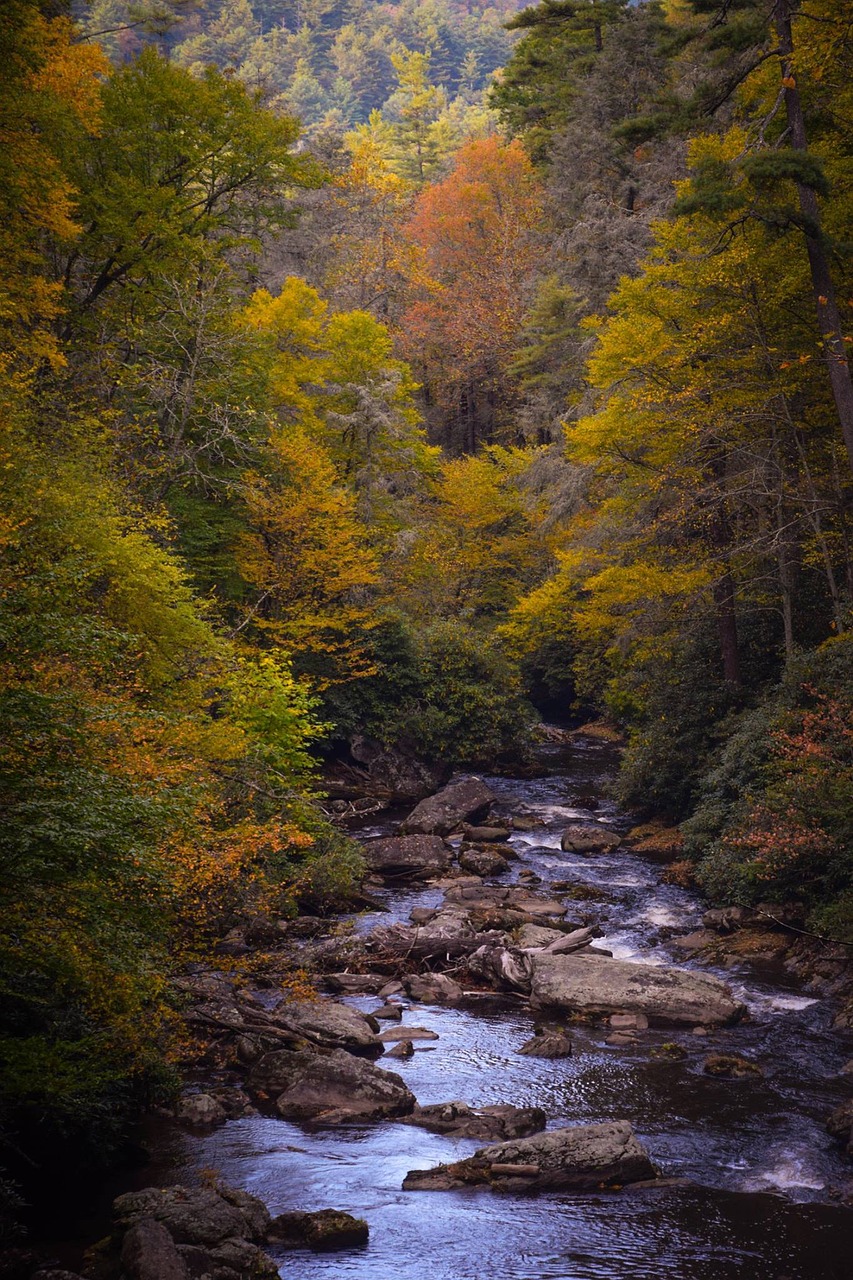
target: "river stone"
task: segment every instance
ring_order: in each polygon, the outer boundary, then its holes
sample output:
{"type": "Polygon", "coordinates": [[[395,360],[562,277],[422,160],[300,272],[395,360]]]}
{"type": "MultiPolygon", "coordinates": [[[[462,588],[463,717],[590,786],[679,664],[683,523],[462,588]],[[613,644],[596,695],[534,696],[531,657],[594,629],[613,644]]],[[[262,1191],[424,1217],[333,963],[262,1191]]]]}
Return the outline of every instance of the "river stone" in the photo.
{"type": "Polygon", "coordinates": [[[229,1239],[263,1240],[270,1225],[270,1215],[261,1201],[247,1193],[220,1184],[215,1187],[188,1188],[184,1187],[150,1188],[121,1195],[114,1201],[113,1210],[119,1226],[129,1229],[137,1222],[153,1219],[164,1226],[176,1243],[212,1248],[229,1239]]]}
{"type": "Polygon", "coordinates": [[[380,1119],[409,1114],[417,1102],[401,1078],[343,1050],[336,1050],[328,1054],[319,1054],[282,1050],[266,1054],[252,1069],[249,1079],[253,1089],[268,1096],[276,1095],[275,1109],[285,1119],[318,1121],[336,1123],[352,1119],[380,1119]]]}
{"type": "Polygon", "coordinates": [[[695,1025],[724,1024],[735,1021],[743,1015],[745,1007],[735,1000],[729,986],[716,977],[673,968],[667,968],[605,958],[587,953],[579,955],[551,956],[541,952],[530,952],[529,957],[532,967],[531,1006],[539,1008],[567,1010],[591,1014],[622,1012],[642,1013],[653,1022],[695,1025]]]}
{"type": "Polygon", "coordinates": [[[187,1263],[194,1278],[216,1280],[246,1280],[250,1277],[254,1280],[279,1280],[279,1267],[260,1247],[244,1239],[234,1238],[225,1240],[214,1248],[204,1251],[191,1246],[179,1246],[179,1251],[187,1263]]]}
{"type": "Polygon", "coordinates": [[[463,991],[460,985],[444,974],[407,975],[403,980],[406,992],[412,1000],[427,1004],[456,1004],[463,998],[463,991]]]}
{"type": "Polygon", "coordinates": [[[429,834],[443,836],[448,834],[464,822],[483,815],[495,800],[494,794],[480,778],[472,777],[449,784],[435,795],[420,802],[401,826],[401,830],[408,834],[429,834]]]}
{"type": "Polygon", "coordinates": [[[321,1046],[347,1049],[354,1052],[362,1051],[379,1052],[379,1047],[376,1034],[366,1016],[346,1005],[327,1000],[280,1002],[274,1011],[281,1021],[321,1046]]]}
{"type": "Polygon", "coordinates": [[[369,1229],[367,1222],[340,1210],[327,1209],[311,1212],[290,1211],[273,1218],[268,1239],[271,1243],[280,1248],[310,1248],[314,1250],[327,1252],[356,1247],[362,1247],[368,1243],[369,1229]]]}
{"type": "Polygon", "coordinates": [[[206,1093],[183,1094],[175,1107],[175,1116],[178,1121],[189,1126],[199,1128],[216,1126],[225,1122],[227,1118],[226,1110],[217,1099],[206,1093]]]}
{"type": "Polygon", "coordinates": [[[657,1172],[628,1122],[620,1121],[553,1130],[527,1138],[505,1142],[479,1150],[470,1158],[429,1170],[416,1170],[408,1173],[403,1184],[403,1190],[446,1190],[479,1185],[516,1190],[597,1190],[604,1187],[657,1178],[657,1172]]]}
{"type": "Polygon", "coordinates": [[[515,1052],[520,1055],[537,1057],[547,1059],[556,1059],[568,1057],[572,1052],[572,1043],[569,1037],[562,1032],[550,1031],[544,1031],[537,1034],[515,1052]]]}
{"type": "Polygon", "coordinates": [[[508,870],[509,865],[506,859],[498,853],[491,850],[470,849],[460,854],[458,861],[462,869],[482,877],[495,876],[502,874],[508,870]]]}
{"type": "Polygon", "coordinates": [[[763,1072],[760,1066],[740,1055],[732,1054],[713,1054],[708,1056],[703,1065],[704,1074],[722,1078],[742,1078],[752,1076],[762,1076],[763,1072]]]}
{"type": "Polygon", "coordinates": [[[382,838],[365,841],[360,848],[368,867],[384,876],[433,877],[447,870],[451,863],[451,850],[439,835],[412,834],[403,836],[382,838]]]}
{"type": "Polygon", "coordinates": [[[398,1042],[393,1048],[388,1051],[386,1057],[404,1060],[412,1058],[415,1052],[413,1042],[409,1039],[398,1042]]]}
{"type": "Polygon", "coordinates": [[[402,1022],[403,1008],[400,1004],[389,1003],[379,1008],[373,1010],[371,1016],[378,1021],[402,1022]]]}
{"type": "Polygon", "coordinates": [[[334,993],[347,994],[380,994],[387,981],[386,975],[375,974],[333,973],[325,975],[322,979],[323,984],[334,993]]]}
{"type": "Polygon", "coordinates": [[[121,1260],[122,1270],[130,1280],[188,1280],[190,1273],[169,1231],[161,1222],[152,1217],[142,1217],[131,1226],[124,1237],[121,1249],[121,1260]]]}
{"type": "Polygon", "coordinates": [[[637,1013],[635,1014],[613,1014],[609,1020],[609,1025],[616,1031],[629,1031],[644,1030],[648,1029],[649,1023],[648,1018],[642,1014],[637,1013]]]}
{"type": "Polygon", "coordinates": [[[466,840],[474,843],[481,842],[485,843],[492,842],[504,842],[510,834],[508,829],[503,827],[478,826],[476,827],[466,827],[464,832],[466,840]]]}
{"type": "Polygon", "coordinates": [[[439,1040],[439,1035],[435,1032],[426,1028],[401,1026],[397,1028],[393,1028],[381,1033],[380,1040],[384,1043],[393,1043],[404,1040],[439,1040]]]}
{"type": "Polygon", "coordinates": [[[534,924],[525,924],[518,930],[518,946],[522,949],[543,949],[553,942],[559,941],[564,935],[561,931],[534,924]]]}
{"type": "Polygon", "coordinates": [[[498,1104],[474,1109],[464,1102],[457,1101],[416,1107],[411,1116],[405,1118],[404,1123],[419,1126],[433,1132],[478,1140],[494,1141],[525,1137],[543,1131],[547,1121],[546,1113],[540,1108],[519,1108],[509,1104],[498,1104]]]}
{"type": "Polygon", "coordinates": [[[565,827],[561,837],[561,847],[563,851],[572,852],[579,854],[601,852],[617,847],[621,844],[621,836],[597,824],[576,823],[565,827]]]}

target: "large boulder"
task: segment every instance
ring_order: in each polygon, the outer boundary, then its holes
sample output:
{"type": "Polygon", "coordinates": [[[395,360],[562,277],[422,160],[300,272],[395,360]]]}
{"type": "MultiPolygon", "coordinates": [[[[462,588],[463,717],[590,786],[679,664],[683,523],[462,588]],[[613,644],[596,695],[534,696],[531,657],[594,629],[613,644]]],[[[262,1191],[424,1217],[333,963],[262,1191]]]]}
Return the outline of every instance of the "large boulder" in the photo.
{"type": "Polygon", "coordinates": [[[398,837],[388,837],[366,841],[362,846],[362,853],[368,867],[379,875],[390,877],[431,877],[439,875],[450,867],[452,852],[439,835],[414,834],[398,837]]]}
{"type": "Polygon", "coordinates": [[[301,1035],[322,1047],[346,1049],[353,1052],[381,1053],[381,1048],[376,1037],[376,1028],[365,1015],[348,1006],[329,1000],[282,1002],[275,1008],[275,1014],[280,1021],[301,1035]]]}
{"type": "Polygon", "coordinates": [[[207,1247],[217,1246],[229,1239],[257,1241],[264,1239],[270,1224],[270,1215],[262,1202],[249,1194],[220,1184],[216,1186],[151,1188],[124,1194],[114,1201],[113,1210],[119,1228],[127,1231],[139,1222],[152,1220],[164,1226],[175,1243],[207,1247]]]}
{"type": "Polygon", "coordinates": [[[153,1217],[142,1217],[131,1225],[123,1239],[120,1258],[123,1272],[132,1280],[189,1280],[189,1270],[168,1229],[153,1217]]]}
{"type": "Polygon", "coordinates": [[[603,852],[621,845],[621,837],[616,833],[594,823],[575,823],[565,827],[561,837],[561,850],[581,854],[603,852]]]}
{"type": "Polygon", "coordinates": [[[446,780],[450,771],[445,764],[424,761],[402,746],[387,746],[362,735],[355,735],[350,744],[350,753],[353,760],[364,769],[368,777],[371,791],[387,796],[395,803],[411,803],[429,795],[446,780]]]}
{"type": "Polygon", "coordinates": [[[403,1184],[404,1190],[447,1190],[470,1186],[486,1185],[497,1189],[522,1190],[596,1190],[604,1186],[618,1185],[656,1178],[657,1172],[644,1148],[640,1145],[629,1122],[620,1121],[553,1130],[522,1139],[508,1141],[479,1150],[470,1158],[429,1170],[416,1170],[408,1173],[403,1184]]]}
{"type": "Polygon", "coordinates": [[[401,1078],[343,1050],[336,1050],[330,1054],[294,1053],[285,1050],[267,1054],[254,1065],[248,1081],[258,1097],[275,1098],[275,1110],[282,1118],[300,1121],[316,1121],[333,1124],[347,1121],[384,1119],[410,1114],[417,1102],[401,1078]]]}
{"type": "Polygon", "coordinates": [[[481,779],[472,777],[449,784],[436,794],[421,801],[402,825],[401,830],[410,834],[427,834],[446,835],[465,822],[485,814],[496,798],[493,793],[481,779]]]}
{"type": "Polygon", "coordinates": [[[616,960],[590,954],[557,956],[541,952],[527,952],[532,968],[531,1003],[534,1007],[594,1014],[625,1011],[643,1013],[653,1022],[668,1024],[717,1025],[735,1022],[745,1011],[744,1006],[736,1001],[729,986],[716,977],[683,970],[616,960]]]}

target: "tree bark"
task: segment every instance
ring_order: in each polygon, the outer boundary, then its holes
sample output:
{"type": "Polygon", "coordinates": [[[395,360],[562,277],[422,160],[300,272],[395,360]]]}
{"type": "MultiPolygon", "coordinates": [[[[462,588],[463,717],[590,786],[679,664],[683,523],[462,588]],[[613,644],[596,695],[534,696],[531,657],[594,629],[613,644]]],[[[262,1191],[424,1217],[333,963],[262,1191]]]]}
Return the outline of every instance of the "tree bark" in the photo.
{"type": "Polygon", "coordinates": [[[727,570],[714,584],[713,593],[716,610],[717,623],[724,678],[728,684],[739,688],[742,683],[740,667],[734,581],[731,573],[727,570]]]}
{"type": "MultiPolygon", "coordinates": [[[[819,325],[824,343],[828,370],[837,413],[847,451],[850,469],[853,474],[853,385],[832,276],[821,233],[820,209],[815,191],[802,183],[797,183],[798,200],[806,223],[804,231],[819,325]]],[[[780,49],[782,80],[788,127],[792,148],[804,152],[808,152],[808,141],[803,110],[793,64],[792,0],[775,0],[774,21],[780,49]]]]}

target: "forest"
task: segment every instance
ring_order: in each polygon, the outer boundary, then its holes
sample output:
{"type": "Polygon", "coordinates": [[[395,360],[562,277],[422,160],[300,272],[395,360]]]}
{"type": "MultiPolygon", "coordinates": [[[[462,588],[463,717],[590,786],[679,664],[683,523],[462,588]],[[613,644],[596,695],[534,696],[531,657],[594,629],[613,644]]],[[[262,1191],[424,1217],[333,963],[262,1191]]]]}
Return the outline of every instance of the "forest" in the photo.
{"type": "Polygon", "coordinates": [[[0,859],[0,1217],[11,1222],[46,1151],[73,1152],[79,1169],[100,1169],[122,1143],[128,1117],[173,1095],[193,1049],[173,979],[214,954],[234,924],[267,911],[284,918],[358,903],[364,863],[329,802],[328,776],[383,752],[441,781],[455,771],[529,767],[541,723],[603,722],[625,742],[615,796],[627,811],[680,825],[679,876],[721,906],[797,901],[808,933],[853,945],[853,99],[853,4],[846,0],[475,0],[5,0],[0,18],[0,546],[0,859]]]}

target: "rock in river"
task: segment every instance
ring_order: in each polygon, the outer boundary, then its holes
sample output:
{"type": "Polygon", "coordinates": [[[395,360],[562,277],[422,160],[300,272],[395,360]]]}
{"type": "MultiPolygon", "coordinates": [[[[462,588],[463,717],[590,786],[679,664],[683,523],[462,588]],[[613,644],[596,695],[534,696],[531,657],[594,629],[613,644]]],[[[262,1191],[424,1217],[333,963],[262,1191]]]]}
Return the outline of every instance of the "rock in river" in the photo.
{"type": "Polygon", "coordinates": [[[562,1032],[546,1030],[538,1033],[516,1051],[519,1055],[553,1059],[565,1058],[572,1054],[572,1043],[569,1037],[562,1032]]]}
{"type": "Polygon", "coordinates": [[[508,870],[509,864],[502,855],[491,850],[469,849],[459,855],[458,864],[463,870],[482,877],[496,876],[502,874],[508,870]]]}
{"type": "Polygon", "coordinates": [[[214,1187],[183,1187],[149,1188],[120,1196],[114,1203],[116,1227],[113,1235],[95,1247],[99,1275],[121,1274],[135,1280],[186,1280],[191,1276],[229,1277],[250,1276],[275,1280],[279,1269],[259,1246],[265,1242],[271,1219],[263,1203],[247,1193],[219,1184],[214,1187]]]}
{"type": "Polygon", "coordinates": [[[352,1052],[363,1052],[379,1054],[381,1048],[376,1035],[376,1027],[371,1025],[367,1017],[351,1007],[329,1000],[303,1001],[283,1001],[276,1006],[275,1015],[281,1022],[322,1047],[347,1049],[352,1052]]]}
{"type": "Polygon", "coordinates": [[[433,1132],[480,1140],[493,1141],[524,1137],[543,1131],[547,1121],[546,1113],[540,1108],[521,1108],[508,1104],[498,1104],[475,1109],[464,1102],[457,1101],[416,1107],[414,1112],[403,1122],[428,1129],[433,1132]]]}
{"type": "Polygon", "coordinates": [[[252,1067],[250,1085],[257,1096],[275,1097],[275,1110],[285,1119],[338,1123],[350,1120],[376,1120],[410,1114],[417,1102],[401,1078],[343,1050],[336,1050],[330,1054],[295,1053],[284,1050],[266,1054],[252,1067]]]}
{"type": "Polygon", "coordinates": [[[342,1211],[326,1209],[312,1212],[291,1211],[279,1215],[272,1221],[268,1238],[271,1243],[281,1248],[309,1248],[316,1251],[328,1252],[367,1245],[369,1235],[369,1228],[367,1222],[342,1211]]]}
{"type": "Polygon", "coordinates": [[[590,954],[555,956],[540,952],[530,952],[529,957],[533,967],[531,1001],[533,1007],[595,1014],[625,1011],[643,1013],[653,1022],[695,1025],[727,1024],[737,1020],[744,1012],[744,1006],[735,1000],[729,987],[718,978],[689,971],[616,960],[590,954]]]}
{"type": "Polygon", "coordinates": [[[460,985],[442,973],[428,973],[423,975],[412,975],[404,977],[403,981],[406,992],[412,1000],[427,1004],[456,1004],[463,998],[463,991],[460,985]]]}
{"type": "Polygon", "coordinates": [[[655,1178],[657,1172],[628,1122],[620,1121],[554,1130],[523,1139],[505,1142],[479,1150],[470,1158],[429,1170],[416,1170],[408,1173],[402,1186],[406,1190],[450,1190],[468,1186],[487,1185],[495,1189],[522,1190],[591,1190],[655,1178]]]}
{"type": "Polygon", "coordinates": [[[400,837],[390,837],[370,840],[363,843],[362,851],[367,867],[385,877],[417,877],[424,878],[436,876],[447,870],[451,861],[451,850],[439,835],[414,834],[400,837]]]}
{"type": "Polygon", "coordinates": [[[621,837],[616,833],[594,823],[575,823],[566,827],[562,834],[561,841],[561,847],[563,851],[579,853],[587,853],[602,852],[620,845],[621,837]]]}
{"type": "Polygon", "coordinates": [[[420,802],[402,825],[402,831],[411,834],[424,834],[447,835],[462,823],[485,813],[496,798],[494,794],[480,778],[472,777],[453,782],[434,795],[420,802]]]}

